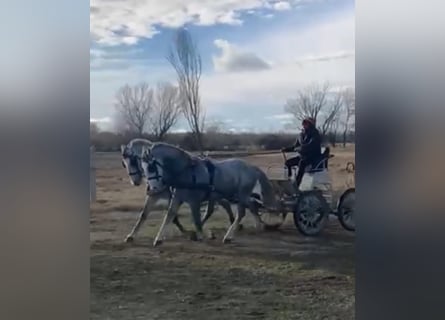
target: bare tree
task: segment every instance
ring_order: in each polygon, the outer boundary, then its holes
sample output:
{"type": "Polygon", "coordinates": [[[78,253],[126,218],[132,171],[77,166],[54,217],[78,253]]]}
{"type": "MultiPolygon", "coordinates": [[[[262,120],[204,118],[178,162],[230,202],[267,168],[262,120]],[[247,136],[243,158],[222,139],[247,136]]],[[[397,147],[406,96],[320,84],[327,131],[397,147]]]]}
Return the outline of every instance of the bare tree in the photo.
{"type": "Polygon", "coordinates": [[[134,86],[125,85],[118,90],[116,94],[116,100],[115,107],[120,116],[122,121],[125,123],[128,130],[142,136],[149,122],[149,115],[152,108],[153,98],[153,91],[148,84],[143,82],[134,86]]]}
{"type": "Polygon", "coordinates": [[[342,97],[338,94],[331,93],[329,84],[327,82],[321,85],[314,84],[303,89],[297,92],[297,97],[292,99],[288,99],[284,108],[285,112],[292,114],[297,122],[301,122],[304,118],[311,117],[315,119],[321,134],[324,136],[328,133],[334,122],[336,121],[342,105],[342,97]],[[331,100],[329,97],[331,95],[331,100]]]}
{"type": "Polygon", "coordinates": [[[333,98],[327,101],[325,109],[326,109],[325,114],[324,118],[323,116],[323,121],[320,127],[320,132],[323,136],[327,134],[327,132],[329,132],[333,125],[338,124],[340,113],[343,103],[342,99],[342,95],[339,93],[332,93],[333,97],[333,98]]]}
{"type": "Polygon", "coordinates": [[[335,117],[332,122],[332,126],[331,124],[328,136],[329,134],[329,140],[332,146],[336,148],[338,133],[341,121],[341,115],[340,111],[335,117]]]}
{"type": "Polygon", "coordinates": [[[351,120],[352,120],[355,115],[355,93],[354,89],[350,88],[349,89],[345,89],[342,93],[344,107],[344,111],[345,117],[343,125],[344,125],[343,138],[343,145],[345,148],[348,134],[353,124],[351,120]]]}
{"type": "Polygon", "coordinates": [[[205,119],[205,111],[200,100],[199,87],[201,75],[202,67],[201,57],[196,44],[188,31],[184,29],[180,29],[177,33],[169,53],[166,58],[176,71],[179,87],[181,99],[181,108],[196,141],[199,150],[203,153],[203,135],[205,119]]]}
{"type": "Polygon", "coordinates": [[[169,83],[158,83],[157,88],[154,95],[153,108],[150,113],[150,117],[151,131],[158,140],[162,141],[170,129],[176,124],[180,114],[180,101],[179,88],[169,83]]]}
{"type": "Polygon", "coordinates": [[[285,105],[285,112],[292,114],[294,116],[295,120],[301,122],[304,118],[309,117],[317,119],[319,114],[325,106],[327,101],[327,97],[329,90],[329,83],[324,83],[323,85],[313,84],[297,92],[297,97],[292,99],[288,99],[285,105]]]}

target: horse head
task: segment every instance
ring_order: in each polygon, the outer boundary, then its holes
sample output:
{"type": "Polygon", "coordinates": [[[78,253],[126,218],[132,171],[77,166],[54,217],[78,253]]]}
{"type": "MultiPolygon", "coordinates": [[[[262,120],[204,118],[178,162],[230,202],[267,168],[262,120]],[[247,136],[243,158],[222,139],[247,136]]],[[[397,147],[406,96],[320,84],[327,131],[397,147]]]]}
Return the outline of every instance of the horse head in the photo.
{"type": "Polygon", "coordinates": [[[177,179],[195,164],[191,155],[185,151],[172,145],[164,143],[155,143],[152,147],[144,149],[142,160],[142,167],[150,188],[154,192],[164,190],[165,188],[175,186],[177,179]]]}
{"type": "Polygon", "coordinates": [[[141,158],[144,147],[148,147],[153,144],[151,141],[143,139],[133,139],[126,145],[121,145],[122,166],[127,170],[127,174],[129,175],[131,183],[136,186],[138,186],[141,184],[144,174],[141,165],[141,158]]]}

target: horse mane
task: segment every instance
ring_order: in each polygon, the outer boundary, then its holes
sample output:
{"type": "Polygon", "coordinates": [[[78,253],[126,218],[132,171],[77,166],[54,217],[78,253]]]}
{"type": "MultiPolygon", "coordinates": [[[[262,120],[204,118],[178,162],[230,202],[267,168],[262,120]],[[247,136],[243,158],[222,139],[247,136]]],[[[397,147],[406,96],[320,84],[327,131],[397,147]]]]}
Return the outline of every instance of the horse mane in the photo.
{"type": "Polygon", "coordinates": [[[137,146],[141,145],[142,146],[146,146],[151,147],[154,143],[151,141],[146,139],[140,138],[134,138],[136,139],[132,139],[128,144],[129,147],[137,146]]]}
{"type": "MultiPolygon", "coordinates": [[[[188,165],[193,165],[194,161],[194,158],[192,154],[181,148],[167,143],[161,142],[157,142],[153,144],[152,151],[157,147],[166,147],[175,150],[179,154],[185,157],[185,160],[190,164],[188,165]]],[[[171,161],[168,161],[163,164],[170,170],[175,171],[176,167],[171,161]]]]}
{"type": "Polygon", "coordinates": [[[127,152],[125,150],[131,149],[137,153],[140,153],[141,156],[144,148],[150,148],[154,143],[151,141],[146,139],[140,138],[136,138],[131,140],[130,141],[127,145],[122,145],[121,150],[122,148],[122,153],[123,153],[127,152]]]}
{"type": "Polygon", "coordinates": [[[187,158],[190,158],[190,161],[193,157],[193,155],[187,151],[183,149],[180,147],[174,146],[174,145],[163,142],[156,142],[154,143],[153,144],[153,148],[157,146],[165,146],[176,150],[187,158]]]}

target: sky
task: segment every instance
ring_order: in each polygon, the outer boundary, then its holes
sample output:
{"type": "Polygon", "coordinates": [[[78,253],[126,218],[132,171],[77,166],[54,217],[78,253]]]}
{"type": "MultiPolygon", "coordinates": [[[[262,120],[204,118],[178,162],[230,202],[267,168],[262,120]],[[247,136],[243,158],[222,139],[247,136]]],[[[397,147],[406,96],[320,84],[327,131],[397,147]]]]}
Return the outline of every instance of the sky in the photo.
{"type": "MultiPolygon", "coordinates": [[[[113,129],[115,92],[124,84],[135,84],[144,81],[155,86],[158,81],[177,82],[174,70],[165,58],[177,28],[186,27],[196,41],[202,58],[201,99],[206,111],[208,122],[216,121],[222,122],[227,130],[263,132],[283,130],[292,118],[283,111],[286,100],[295,97],[297,91],[311,84],[328,81],[334,90],[343,87],[354,87],[355,77],[355,25],[354,2],[349,0],[293,0],[287,1],[261,0],[90,0],[90,7],[90,119],[105,129],[113,129]]],[[[187,131],[187,124],[181,120],[173,130],[187,131]]]]}

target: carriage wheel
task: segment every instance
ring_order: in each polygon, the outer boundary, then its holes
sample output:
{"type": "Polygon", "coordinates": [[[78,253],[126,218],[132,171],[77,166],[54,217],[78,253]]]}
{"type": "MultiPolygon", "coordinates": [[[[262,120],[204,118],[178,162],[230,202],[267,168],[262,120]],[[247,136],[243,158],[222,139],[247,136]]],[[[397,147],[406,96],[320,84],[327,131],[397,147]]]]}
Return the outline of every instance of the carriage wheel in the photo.
{"type": "Polygon", "coordinates": [[[307,191],[309,192],[304,192],[298,196],[298,200],[293,210],[294,222],[297,228],[303,235],[310,236],[315,236],[319,234],[325,226],[329,212],[329,207],[321,192],[315,191],[307,191]]]}
{"type": "Polygon", "coordinates": [[[338,218],[343,228],[349,231],[355,231],[354,210],[355,212],[355,188],[351,188],[346,190],[340,198],[340,199],[337,211],[338,211],[338,218]]]}

